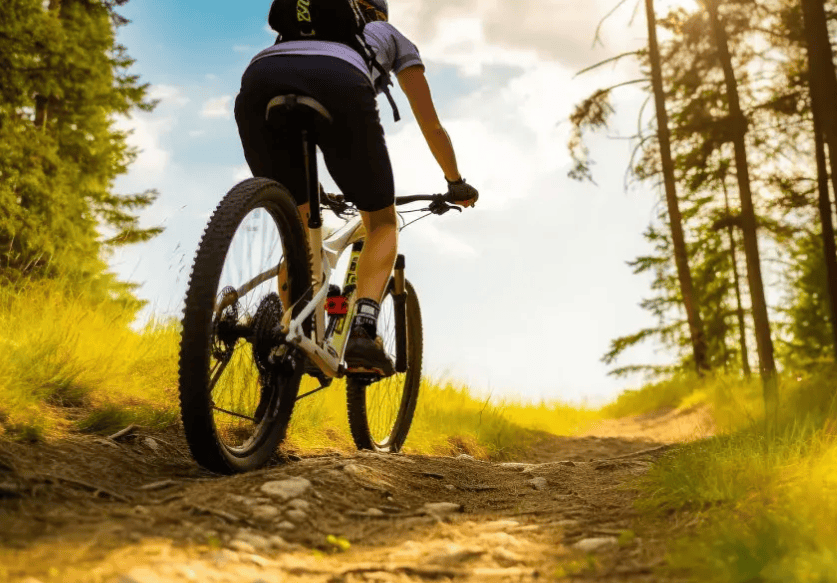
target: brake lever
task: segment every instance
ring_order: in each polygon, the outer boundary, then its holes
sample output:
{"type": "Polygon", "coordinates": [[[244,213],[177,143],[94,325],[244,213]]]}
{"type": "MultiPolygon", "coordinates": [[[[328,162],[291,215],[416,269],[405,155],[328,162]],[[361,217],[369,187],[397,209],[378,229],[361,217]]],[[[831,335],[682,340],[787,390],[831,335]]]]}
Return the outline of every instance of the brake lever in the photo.
{"type": "Polygon", "coordinates": [[[462,212],[461,208],[457,206],[451,205],[442,200],[438,200],[433,202],[429,205],[428,210],[432,213],[438,215],[442,215],[453,209],[462,212]]]}

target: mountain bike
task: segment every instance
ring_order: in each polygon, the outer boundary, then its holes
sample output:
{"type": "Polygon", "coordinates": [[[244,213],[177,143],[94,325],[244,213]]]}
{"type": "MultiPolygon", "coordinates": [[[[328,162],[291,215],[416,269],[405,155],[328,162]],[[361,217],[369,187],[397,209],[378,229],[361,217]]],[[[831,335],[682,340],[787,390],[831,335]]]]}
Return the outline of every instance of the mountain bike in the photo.
{"type": "MultiPolygon", "coordinates": [[[[417,403],[422,361],[422,316],[415,290],[405,276],[405,257],[399,254],[382,302],[377,331],[395,364],[395,374],[386,376],[375,370],[347,369],[342,360],[353,316],[357,261],[366,235],[358,212],[339,195],[323,194],[316,172],[316,129],[331,119],[326,109],[310,97],[283,94],[269,103],[266,116],[275,129],[298,140],[303,153],[310,211],[307,235],[292,195],[283,185],[265,178],[248,179],[233,187],[218,205],[208,223],[195,256],[185,299],[179,362],[179,387],[182,423],[190,450],[197,463],[217,473],[245,472],[265,464],[285,437],[295,402],[327,388],[335,378],[346,378],[348,421],[356,447],[381,452],[398,452],[407,437],[417,403]],[[351,249],[342,287],[329,282],[343,253],[351,249]],[[322,208],[328,209],[345,222],[331,233],[323,233],[322,208]],[[298,394],[303,373],[318,379],[321,386],[304,394],[298,394]]],[[[411,211],[440,215],[457,208],[450,195],[436,194],[396,197],[397,206],[423,201],[430,205],[411,211]]]]}

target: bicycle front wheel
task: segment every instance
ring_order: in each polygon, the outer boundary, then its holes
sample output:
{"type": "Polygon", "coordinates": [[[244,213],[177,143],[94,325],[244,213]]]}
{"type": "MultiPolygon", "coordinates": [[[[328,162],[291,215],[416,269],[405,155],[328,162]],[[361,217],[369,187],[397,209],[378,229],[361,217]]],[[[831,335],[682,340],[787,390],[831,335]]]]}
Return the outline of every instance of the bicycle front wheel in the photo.
{"type": "Polygon", "coordinates": [[[400,450],[408,434],[413,418],[418,398],[421,377],[422,355],[422,326],[420,308],[416,293],[409,281],[405,281],[405,295],[402,303],[394,294],[394,289],[391,281],[383,300],[378,322],[378,333],[381,337],[388,355],[397,362],[398,343],[406,343],[402,370],[391,376],[379,379],[371,379],[367,377],[349,377],[347,384],[347,397],[349,426],[357,448],[383,452],[396,452],[400,450]]]}
{"type": "Polygon", "coordinates": [[[276,182],[265,179],[249,179],[234,187],[219,204],[209,222],[196,253],[185,301],[179,364],[179,382],[181,413],[186,438],[195,461],[210,470],[221,474],[251,470],[266,462],[284,437],[299,387],[304,361],[295,350],[283,344],[278,329],[284,311],[294,306],[297,313],[311,285],[307,239],[296,208],[288,191],[276,182]]]}

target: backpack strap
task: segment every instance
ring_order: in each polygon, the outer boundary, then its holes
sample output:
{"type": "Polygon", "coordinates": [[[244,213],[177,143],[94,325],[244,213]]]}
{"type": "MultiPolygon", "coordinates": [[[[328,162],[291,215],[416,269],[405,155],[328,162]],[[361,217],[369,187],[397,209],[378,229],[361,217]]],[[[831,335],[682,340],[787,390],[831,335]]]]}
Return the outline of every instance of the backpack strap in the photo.
{"type": "Polygon", "coordinates": [[[380,74],[380,79],[382,86],[382,91],[385,95],[393,111],[394,122],[398,122],[401,118],[397,106],[388,87],[393,85],[390,73],[384,69],[382,65],[377,60],[375,51],[361,34],[357,38],[363,49],[362,54],[364,55],[370,70],[374,67],[380,74]]]}

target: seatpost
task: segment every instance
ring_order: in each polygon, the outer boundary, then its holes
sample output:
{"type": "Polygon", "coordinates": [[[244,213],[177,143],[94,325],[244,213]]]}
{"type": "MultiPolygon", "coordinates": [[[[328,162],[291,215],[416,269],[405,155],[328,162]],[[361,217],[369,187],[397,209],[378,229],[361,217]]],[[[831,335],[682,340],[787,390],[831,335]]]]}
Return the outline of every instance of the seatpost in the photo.
{"type": "MultiPolygon", "coordinates": [[[[320,207],[319,186],[316,152],[316,142],[312,137],[307,128],[302,128],[301,137],[303,152],[303,161],[309,204],[308,232],[313,280],[313,295],[316,295],[325,283],[324,281],[322,247],[322,215],[320,207]]],[[[315,315],[315,325],[316,341],[323,341],[325,334],[325,319],[323,310],[316,310],[315,315]]]]}
{"type": "Polygon", "coordinates": [[[301,133],[303,152],[303,161],[309,205],[309,213],[308,228],[315,229],[322,227],[322,214],[320,206],[320,199],[318,173],[316,153],[316,142],[312,139],[307,129],[302,129],[301,133]]]}

